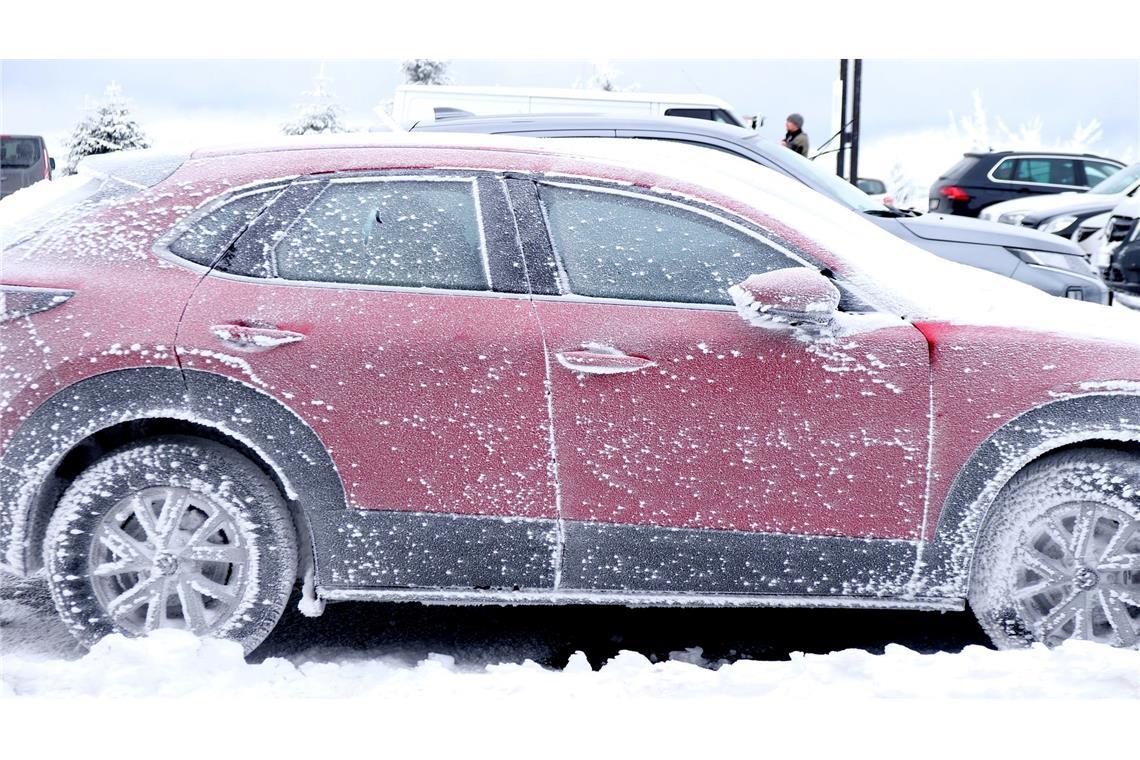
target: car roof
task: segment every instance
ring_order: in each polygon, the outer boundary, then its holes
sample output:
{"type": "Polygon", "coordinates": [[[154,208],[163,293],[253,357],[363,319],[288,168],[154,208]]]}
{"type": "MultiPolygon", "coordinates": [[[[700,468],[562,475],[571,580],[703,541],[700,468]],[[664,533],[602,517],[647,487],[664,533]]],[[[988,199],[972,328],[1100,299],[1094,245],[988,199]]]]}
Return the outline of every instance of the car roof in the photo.
{"type": "Polygon", "coordinates": [[[992,157],[1027,156],[1063,157],[1086,158],[1091,158],[1119,165],[1123,167],[1124,163],[1115,159],[1089,153],[1078,153],[1048,150],[1006,150],[1002,151],[979,152],[973,151],[964,153],[964,157],[975,157],[979,158],[992,157]]]}
{"type": "Polygon", "coordinates": [[[466,131],[492,133],[498,129],[515,132],[530,129],[535,131],[550,130],[620,129],[657,131],[669,131],[716,136],[735,141],[745,138],[753,137],[758,133],[745,128],[702,119],[674,116],[635,116],[607,113],[545,113],[547,114],[499,115],[468,117],[453,116],[434,122],[416,122],[410,130],[416,132],[449,132],[466,131]]]}

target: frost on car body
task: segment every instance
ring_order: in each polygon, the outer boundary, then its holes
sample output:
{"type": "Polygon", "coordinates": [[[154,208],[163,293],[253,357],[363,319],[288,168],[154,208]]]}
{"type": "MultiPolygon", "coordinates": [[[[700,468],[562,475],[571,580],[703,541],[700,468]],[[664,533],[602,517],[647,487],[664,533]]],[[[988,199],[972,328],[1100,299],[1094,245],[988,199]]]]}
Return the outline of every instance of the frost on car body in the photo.
{"type": "Polygon", "coordinates": [[[777,176],[763,189],[708,170],[646,159],[625,164],[571,155],[525,140],[414,142],[398,137],[378,146],[300,142],[282,150],[199,152],[154,185],[116,194],[4,251],[4,285],[74,291],[68,300],[4,321],[0,535],[7,567],[32,570],[58,495],[98,458],[132,441],[188,435],[223,443],[262,468],[280,491],[300,540],[312,544],[306,608],[320,599],[409,598],[437,601],[866,605],[947,609],[964,605],[974,544],[1002,487],[1027,464],[1062,446],[1111,442],[1135,454],[1140,440],[1140,336],[1134,315],[1050,298],[1024,286],[935,259],[777,176]],[[963,306],[961,292],[977,292],[977,303],[963,306]]]}

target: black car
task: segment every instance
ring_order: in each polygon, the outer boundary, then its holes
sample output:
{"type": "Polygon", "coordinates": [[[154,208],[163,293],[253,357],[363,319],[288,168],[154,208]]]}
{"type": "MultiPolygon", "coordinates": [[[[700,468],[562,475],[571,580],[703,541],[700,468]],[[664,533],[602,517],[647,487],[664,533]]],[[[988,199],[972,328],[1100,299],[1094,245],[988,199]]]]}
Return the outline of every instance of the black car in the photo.
{"type": "Polygon", "coordinates": [[[929,211],[975,217],[989,205],[1018,198],[1086,189],[1102,181],[1125,166],[1121,162],[1089,154],[1002,151],[987,153],[968,153],[931,186],[929,198],[929,211]]]}
{"type": "Polygon", "coordinates": [[[1104,229],[1104,244],[1103,259],[1099,265],[1101,276],[1110,289],[1118,293],[1140,297],[1140,196],[1119,204],[1114,210],[1104,229]]]}

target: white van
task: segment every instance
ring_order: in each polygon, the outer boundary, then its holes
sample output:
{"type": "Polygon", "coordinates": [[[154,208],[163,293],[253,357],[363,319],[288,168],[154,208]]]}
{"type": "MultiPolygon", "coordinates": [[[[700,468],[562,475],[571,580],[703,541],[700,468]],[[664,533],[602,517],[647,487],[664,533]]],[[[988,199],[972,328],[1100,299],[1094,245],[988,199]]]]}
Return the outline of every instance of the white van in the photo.
{"type": "Polygon", "coordinates": [[[715,97],[699,94],[658,94],[576,89],[560,89],[418,85],[397,86],[391,117],[398,123],[405,126],[416,122],[431,121],[451,115],[469,115],[482,116],[545,113],[614,113],[645,116],[676,116],[698,118],[744,127],[746,122],[734,113],[726,102],[715,97]]]}

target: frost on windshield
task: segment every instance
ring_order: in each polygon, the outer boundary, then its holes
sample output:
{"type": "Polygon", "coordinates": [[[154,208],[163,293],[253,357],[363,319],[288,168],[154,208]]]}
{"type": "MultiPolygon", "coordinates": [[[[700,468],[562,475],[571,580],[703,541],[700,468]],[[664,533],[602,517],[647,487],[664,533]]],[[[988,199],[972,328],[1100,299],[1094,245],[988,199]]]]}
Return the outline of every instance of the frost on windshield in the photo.
{"type": "Polygon", "coordinates": [[[489,287],[482,236],[471,181],[365,181],[331,183],[285,234],[284,239],[276,248],[278,274],[285,279],[486,291],[489,287]]]}

